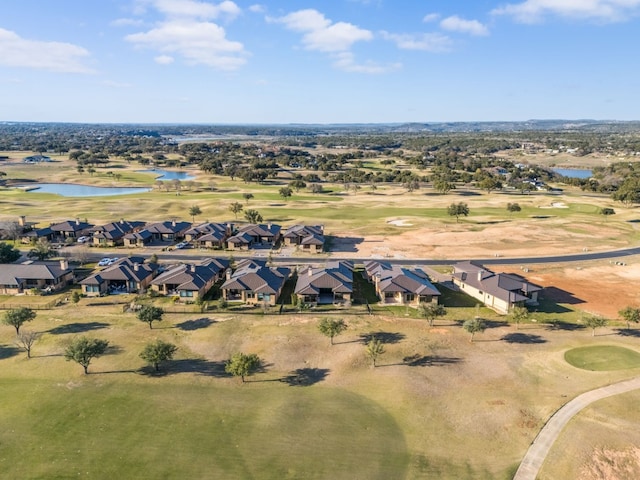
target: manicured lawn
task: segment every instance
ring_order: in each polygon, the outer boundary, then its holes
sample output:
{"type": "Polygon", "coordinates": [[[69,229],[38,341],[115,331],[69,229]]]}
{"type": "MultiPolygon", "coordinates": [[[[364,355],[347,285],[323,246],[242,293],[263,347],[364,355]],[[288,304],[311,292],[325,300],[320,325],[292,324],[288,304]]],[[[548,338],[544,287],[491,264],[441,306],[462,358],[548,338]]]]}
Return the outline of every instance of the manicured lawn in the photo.
{"type": "Polygon", "coordinates": [[[596,371],[603,371],[620,370],[640,367],[640,353],[626,348],[616,346],[604,345],[598,345],[596,346],[588,346],[571,349],[565,353],[565,360],[572,365],[580,369],[596,371]]]}

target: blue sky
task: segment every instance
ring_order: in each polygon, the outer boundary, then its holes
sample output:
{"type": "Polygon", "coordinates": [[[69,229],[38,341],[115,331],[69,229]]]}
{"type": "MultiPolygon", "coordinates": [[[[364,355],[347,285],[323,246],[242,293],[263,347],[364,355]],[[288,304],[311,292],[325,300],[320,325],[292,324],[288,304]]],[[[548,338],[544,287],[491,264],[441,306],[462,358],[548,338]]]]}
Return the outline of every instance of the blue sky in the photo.
{"type": "Polygon", "coordinates": [[[285,0],[262,2],[190,0],[3,0],[0,12],[0,121],[207,123],[360,123],[522,120],[537,118],[640,120],[640,67],[637,60],[640,43],[640,0],[285,0]]]}

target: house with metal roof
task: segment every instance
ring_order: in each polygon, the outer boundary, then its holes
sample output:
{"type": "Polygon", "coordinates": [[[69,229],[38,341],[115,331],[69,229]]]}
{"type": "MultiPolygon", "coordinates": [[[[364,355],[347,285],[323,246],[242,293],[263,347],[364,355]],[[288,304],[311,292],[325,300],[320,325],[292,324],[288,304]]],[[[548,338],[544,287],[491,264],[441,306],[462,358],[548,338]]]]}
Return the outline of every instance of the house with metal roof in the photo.
{"type": "Polygon", "coordinates": [[[297,296],[300,302],[311,304],[351,303],[353,291],[353,263],[348,261],[331,261],[322,267],[308,266],[299,271],[297,280],[294,292],[297,296]]]}
{"type": "Polygon", "coordinates": [[[144,290],[148,287],[158,271],[158,265],[144,263],[144,258],[131,257],[129,258],[123,258],[93,274],[79,282],[82,288],[82,292],[87,296],[98,296],[108,294],[131,293],[140,292],[144,290]]]}
{"type": "Polygon", "coordinates": [[[321,225],[311,226],[299,225],[295,225],[288,228],[283,235],[283,241],[285,246],[290,245],[297,246],[303,250],[312,253],[319,253],[323,251],[325,241],[324,232],[324,227],[321,225]]]}
{"type": "Polygon", "coordinates": [[[271,223],[266,224],[251,224],[240,227],[235,234],[227,239],[227,248],[231,250],[245,250],[257,247],[273,247],[280,239],[281,226],[271,223]]]}
{"type": "Polygon", "coordinates": [[[54,236],[61,240],[71,238],[75,239],[81,236],[88,234],[93,225],[77,219],[73,221],[69,220],[51,225],[50,228],[54,236]]]}
{"type": "Polygon", "coordinates": [[[393,265],[386,262],[370,261],[365,263],[365,271],[368,278],[374,285],[377,295],[384,304],[410,305],[417,306],[422,303],[438,303],[440,293],[431,282],[429,277],[422,269],[393,265]]]}
{"type": "Polygon", "coordinates": [[[284,267],[267,267],[266,261],[260,260],[246,259],[239,262],[236,269],[233,273],[228,272],[227,277],[221,288],[224,298],[228,301],[237,301],[251,305],[260,304],[275,305],[282,291],[284,285],[291,273],[291,269],[284,267]]]}
{"type": "Polygon", "coordinates": [[[538,295],[542,287],[529,282],[525,278],[515,274],[495,273],[483,266],[473,261],[467,261],[454,264],[453,282],[464,292],[481,302],[486,306],[506,315],[514,306],[534,306],[538,304],[538,295]]]}
{"type": "Polygon", "coordinates": [[[139,221],[126,221],[122,218],[120,221],[94,227],[90,230],[92,233],[92,244],[96,246],[104,246],[102,247],[123,245],[125,235],[139,230],[143,228],[145,222],[139,221]]]}
{"type": "Polygon", "coordinates": [[[50,261],[29,261],[19,264],[3,264],[0,269],[0,294],[10,295],[21,294],[25,293],[32,289],[37,289],[46,292],[50,292],[59,290],[72,283],[74,279],[74,273],[65,259],[58,262],[50,261]]]}
{"type": "Polygon", "coordinates": [[[223,275],[229,266],[228,260],[208,258],[197,264],[179,264],[169,268],[152,280],[151,287],[156,291],[164,295],[173,296],[177,296],[181,301],[190,302],[203,297],[223,275]]]}

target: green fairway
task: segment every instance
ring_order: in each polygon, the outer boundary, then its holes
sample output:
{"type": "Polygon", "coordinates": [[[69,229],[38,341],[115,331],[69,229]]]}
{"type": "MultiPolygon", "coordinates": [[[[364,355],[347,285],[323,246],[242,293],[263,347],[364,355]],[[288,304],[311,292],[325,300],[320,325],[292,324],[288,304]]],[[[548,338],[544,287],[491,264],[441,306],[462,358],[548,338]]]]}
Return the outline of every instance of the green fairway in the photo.
{"type": "Polygon", "coordinates": [[[320,387],[290,387],[279,382],[224,386],[177,384],[169,379],[122,382],[122,377],[134,373],[115,373],[108,375],[94,375],[68,384],[3,379],[1,387],[5,401],[0,415],[0,436],[3,478],[76,478],[109,479],[163,478],[270,479],[300,478],[309,479],[379,479],[404,478],[409,458],[402,432],[391,416],[371,400],[343,390],[320,387]]]}
{"type": "Polygon", "coordinates": [[[571,349],[565,353],[565,360],[570,364],[581,369],[595,371],[603,371],[620,370],[640,367],[640,353],[634,351],[623,347],[603,345],[597,346],[588,346],[571,349]]]}

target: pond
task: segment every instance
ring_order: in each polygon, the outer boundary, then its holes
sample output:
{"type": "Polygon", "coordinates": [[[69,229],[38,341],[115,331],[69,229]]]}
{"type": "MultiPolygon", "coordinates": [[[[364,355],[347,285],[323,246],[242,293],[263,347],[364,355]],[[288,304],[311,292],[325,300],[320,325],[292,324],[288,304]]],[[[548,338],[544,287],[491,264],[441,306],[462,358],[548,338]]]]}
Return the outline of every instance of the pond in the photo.
{"type": "Polygon", "coordinates": [[[158,180],[166,181],[178,179],[179,180],[191,180],[195,178],[194,176],[186,172],[178,171],[173,171],[158,169],[147,169],[138,171],[142,173],[151,173],[155,174],[158,180]]]}
{"type": "Polygon", "coordinates": [[[590,178],[592,175],[592,170],[588,169],[573,169],[553,168],[552,170],[560,175],[571,178],[577,178],[581,179],[590,178]]]}
{"type": "Polygon", "coordinates": [[[76,184],[44,183],[30,185],[24,188],[31,193],[51,193],[69,197],[83,197],[106,196],[124,195],[131,194],[148,192],[152,188],[140,187],[100,187],[76,184]]]}

